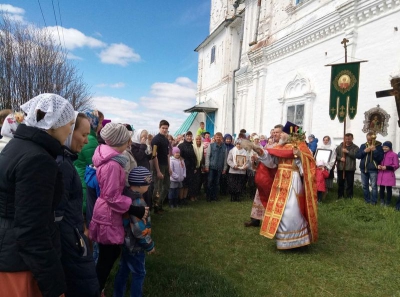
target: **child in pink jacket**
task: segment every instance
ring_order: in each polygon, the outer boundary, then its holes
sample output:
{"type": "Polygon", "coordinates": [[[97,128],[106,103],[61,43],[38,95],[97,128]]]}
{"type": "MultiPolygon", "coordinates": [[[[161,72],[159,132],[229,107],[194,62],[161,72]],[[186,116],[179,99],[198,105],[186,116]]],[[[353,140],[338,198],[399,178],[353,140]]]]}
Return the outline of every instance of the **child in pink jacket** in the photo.
{"type": "Polygon", "coordinates": [[[319,160],[319,161],[316,162],[317,170],[316,168],[316,173],[317,191],[318,203],[322,202],[322,198],[325,192],[326,192],[326,188],[325,179],[327,179],[329,176],[329,171],[326,169],[324,161],[319,160]]]}
{"type": "Polygon", "coordinates": [[[392,143],[389,141],[387,141],[382,144],[382,148],[384,152],[384,156],[383,159],[378,167],[377,185],[379,186],[379,194],[382,207],[383,206],[389,206],[391,202],[392,192],[392,187],[396,185],[396,180],[395,171],[399,168],[399,164],[398,155],[392,151],[392,143]],[[387,193],[386,198],[386,202],[385,199],[385,188],[387,193]]]}
{"type": "Polygon", "coordinates": [[[99,258],[96,266],[96,270],[101,290],[104,289],[106,281],[115,261],[119,257],[121,249],[120,246],[124,241],[123,214],[127,212],[130,214],[140,218],[145,217],[145,208],[142,206],[132,206],[132,201],[130,197],[122,195],[125,185],[125,174],[124,167],[128,160],[122,153],[126,150],[130,140],[131,134],[126,127],[121,124],[109,123],[101,130],[100,135],[105,141],[107,145],[101,145],[96,148],[93,158],[93,164],[97,168],[96,175],[100,188],[100,195],[96,201],[91,222],[89,228],[89,236],[91,240],[97,242],[99,246],[99,258]]]}

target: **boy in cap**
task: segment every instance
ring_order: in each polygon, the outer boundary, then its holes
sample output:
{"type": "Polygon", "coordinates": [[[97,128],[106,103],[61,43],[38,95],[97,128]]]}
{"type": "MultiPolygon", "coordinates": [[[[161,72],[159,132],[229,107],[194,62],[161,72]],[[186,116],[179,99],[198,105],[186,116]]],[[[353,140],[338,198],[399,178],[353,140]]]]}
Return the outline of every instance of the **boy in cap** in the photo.
{"type": "MultiPolygon", "coordinates": [[[[130,272],[132,273],[131,290],[131,296],[142,296],[142,291],[144,280],[146,274],[145,265],[145,251],[149,254],[155,253],[155,248],[151,236],[151,223],[150,216],[142,220],[135,216],[129,214],[129,219],[124,219],[125,232],[126,232],[124,245],[123,245],[119,269],[115,277],[114,286],[114,297],[124,296],[126,286],[130,272]]],[[[132,198],[132,205],[137,206],[147,206],[142,196],[146,193],[151,183],[152,178],[149,170],[142,166],[138,166],[131,170],[128,177],[128,181],[130,186],[125,188],[123,194],[132,198]]]]}

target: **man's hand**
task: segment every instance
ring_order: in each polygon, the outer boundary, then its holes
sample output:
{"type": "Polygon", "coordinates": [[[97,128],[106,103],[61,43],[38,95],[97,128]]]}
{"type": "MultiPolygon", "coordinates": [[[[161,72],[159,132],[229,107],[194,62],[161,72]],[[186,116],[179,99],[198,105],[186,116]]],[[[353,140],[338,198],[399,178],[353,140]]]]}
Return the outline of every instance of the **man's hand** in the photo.
{"type": "Polygon", "coordinates": [[[258,148],[257,147],[256,152],[259,156],[263,156],[264,154],[264,150],[262,148],[258,148]]]}
{"type": "Polygon", "coordinates": [[[207,168],[204,168],[204,172],[209,172],[209,168],[205,167],[207,168]]]}
{"type": "Polygon", "coordinates": [[[149,254],[154,254],[155,252],[155,247],[152,247],[154,248],[147,253],[149,254]]]}
{"type": "Polygon", "coordinates": [[[159,171],[157,173],[157,178],[160,179],[164,179],[164,175],[159,171]]]}
{"type": "Polygon", "coordinates": [[[341,162],[345,162],[345,158],[343,157],[339,160],[341,160],[341,162]]]}
{"type": "Polygon", "coordinates": [[[224,170],[223,169],[222,174],[226,174],[226,170],[224,170]]]}
{"type": "Polygon", "coordinates": [[[343,148],[342,151],[344,153],[349,153],[349,151],[347,149],[343,148]]]}
{"type": "Polygon", "coordinates": [[[370,151],[375,151],[376,149],[376,147],[375,146],[371,146],[370,149],[370,151]]]}

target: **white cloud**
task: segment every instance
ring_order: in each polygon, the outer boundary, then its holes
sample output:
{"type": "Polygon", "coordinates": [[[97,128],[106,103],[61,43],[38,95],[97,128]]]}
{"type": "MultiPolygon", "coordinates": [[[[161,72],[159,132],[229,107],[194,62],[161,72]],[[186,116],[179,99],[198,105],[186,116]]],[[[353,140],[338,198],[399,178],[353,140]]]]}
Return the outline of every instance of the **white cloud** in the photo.
{"type": "Polygon", "coordinates": [[[84,59],[80,57],[75,55],[70,52],[68,52],[67,55],[67,59],[74,60],[82,60],[84,59]]]}
{"type": "Polygon", "coordinates": [[[192,82],[189,78],[183,77],[178,77],[174,83],[153,83],[151,91],[151,96],[147,97],[143,97],[140,99],[143,105],[144,105],[150,109],[161,111],[176,112],[181,112],[186,109],[194,105],[196,96],[196,83],[192,82]]]}
{"type": "Polygon", "coordinates": [[[73,49],[85,47],[96,48],[106,47],[106,43],[103,42],[95,38],[86,35],[80,31],[76,29],[72,28],[65,28],[58,26],[50,26],[45,28],[54,36],[55,40],[58,40],[58,33],[63,44],[63,46],[65,42],[65,47],[69,50],[73,50],[73,49]]]}
{"type": "Polygon", "coordinates": [[[130,62],[137,62],[141,61],[141,59],[140,55],[136,53],[133,49],[124,44],[120,43],[118,44],[111,44],[110,46],[100,52],[99,56],[100,58],[102,63],[109,64],[114,64],[123,66],[127,66],[130,62]]]}
{"type": "MultiPolygon", "coordinates": [[[[97,97],[93,98],[94,105],[105,114],[105,118],[110,119],[115,122],[126,123],[132,124],[134,128],[142,128],[151,131],[158,131],[158,124],[161,119],[166,119],[170,124],[172,133],[178,129],[189,114],[183,112],[183,110],[195,105],[196,83],[185,77],[179,77],[172,83],[164,83],[158,82],[153,84],[150,91],[150,96],[140,98],[139,104],[129,100],[112,97],[97,97]]],[[[106,84],[101,84],[101,86],[109,86],[106,84]]]]}
{"type": "Polygon", "coordinates": [[[13,6],[9,4],[0,4],[0,11],[12,14],[24,14],[25,12],[25,10],[21,8],[13,6]]]}
{"type": "Polygon", "coordinates": [[[117,82],[119,83],[111,84],[110,87],[113,88],[121,88],[125,87],[125,83],[121,82],[117,82]]]}
{"type": "Polygon", "coordinates": [[[7,4],[0,4],[0,14],[4,14],[10,21],[25,23],[27,23],[26,22],[23,15],[25,14],[25,10],[21,8],[7,4]]]}
{"type": "Polygon", "coordinates": [[[125,87],[125,83],[121,82],[117,82],[117,83],[112,84],[100,83],[102,84],[97,84],[96,87],[101,88],[109,87],[112,88],[121,88],[125,87]]]}

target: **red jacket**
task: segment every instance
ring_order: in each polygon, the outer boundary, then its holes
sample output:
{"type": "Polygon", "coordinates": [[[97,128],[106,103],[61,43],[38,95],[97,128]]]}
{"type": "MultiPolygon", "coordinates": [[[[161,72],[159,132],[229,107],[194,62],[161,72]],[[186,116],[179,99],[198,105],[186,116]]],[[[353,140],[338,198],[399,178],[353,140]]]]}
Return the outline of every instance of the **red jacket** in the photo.
{"type": "Polygon", "coordinates": [[[325,169],[322,169],[317,167],[316,172],[317,192],[318,191],[322,192],[326,192],[325,178],[326,180],[329,176],[329,171],[325,169]]]}

